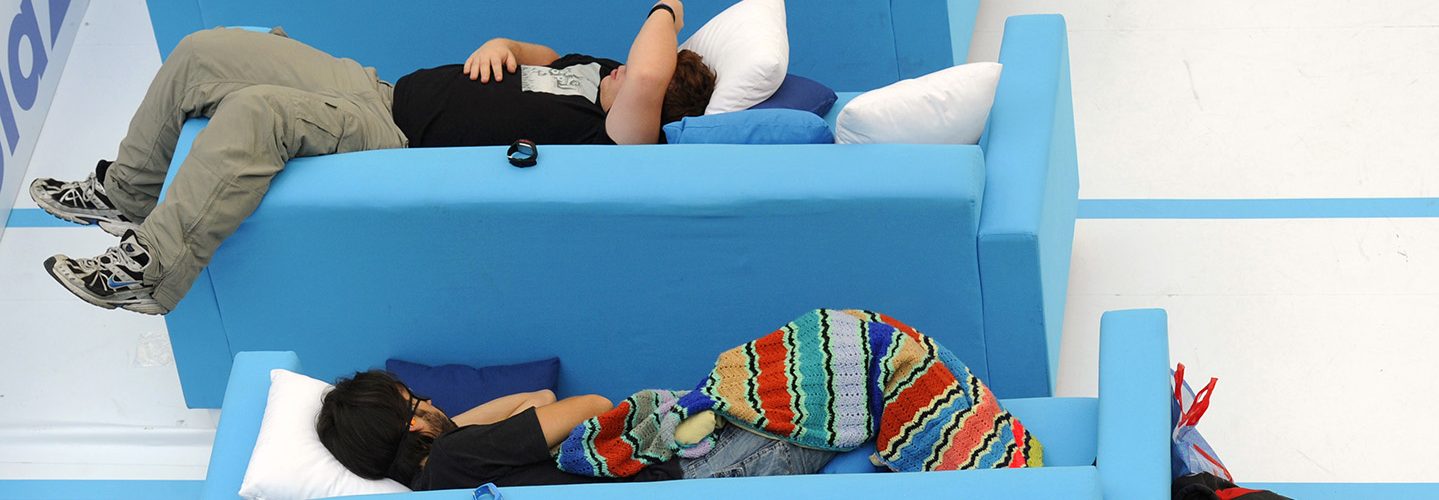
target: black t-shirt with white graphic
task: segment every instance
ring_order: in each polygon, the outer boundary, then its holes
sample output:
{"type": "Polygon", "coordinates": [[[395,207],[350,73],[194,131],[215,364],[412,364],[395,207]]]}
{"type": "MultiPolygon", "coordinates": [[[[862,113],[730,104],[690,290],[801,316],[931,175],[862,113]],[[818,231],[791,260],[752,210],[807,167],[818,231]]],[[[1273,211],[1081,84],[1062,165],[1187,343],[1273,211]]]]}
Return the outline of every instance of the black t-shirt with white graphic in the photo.
{"type": "Polygon", "coordinates": [[[540,144],[614,144],[604,129],[605,114],[599,103],[599,81],[620,65],[617,61],[570,53],[545,66],[519,66],[518,72],[505,74],[503,80],[486,83],[470,79],[459,64],[419,70],[401,78],[395,85],[393,107],[394,121],[405,134],[411,147],[507,145],[518,139],[528,139],[540,144]]]}
{"type": "Polygon", "coordinates": [[[426,464],[410,486],[416,490],[474,488],[486,483],[493,483],[497,486],[514,486],[669,480],[682,478],[683,474],[677,458],[642,469],[637,475],[626,478],[600,478],[571,474],[560,470],[551,456],[534,407],[505,420],[489,425],[468,425],[448,432],[435,440],[426,464]]]}

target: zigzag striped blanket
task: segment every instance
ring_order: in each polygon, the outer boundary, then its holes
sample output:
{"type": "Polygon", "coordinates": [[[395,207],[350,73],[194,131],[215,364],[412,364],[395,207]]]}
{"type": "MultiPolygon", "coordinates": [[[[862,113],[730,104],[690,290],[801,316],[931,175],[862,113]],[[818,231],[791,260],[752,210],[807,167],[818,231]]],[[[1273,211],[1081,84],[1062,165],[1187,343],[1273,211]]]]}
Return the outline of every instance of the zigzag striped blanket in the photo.
{"type": "Polygon", "coordinates": [[[1000,407],[996,398],[957,358],[930,338],[892,318],[867,310],[813,310],[770,334],[720,354],[714,369],[694,391],[641,391],[608,412],[578,425],[561,445],[557,460],[561,469],[575,474],[624,478],[675,456],[696,457],[709,452],[713,436],[693,447],[681,447],[673,440],[676,426],[691,415],[710,409],[734,424],[810,448],[839,451],[853,450],[874,437],[877,461],[896,471],[919,471],[1042,466],[1042,446],[1017,419],[1000,407]]]}

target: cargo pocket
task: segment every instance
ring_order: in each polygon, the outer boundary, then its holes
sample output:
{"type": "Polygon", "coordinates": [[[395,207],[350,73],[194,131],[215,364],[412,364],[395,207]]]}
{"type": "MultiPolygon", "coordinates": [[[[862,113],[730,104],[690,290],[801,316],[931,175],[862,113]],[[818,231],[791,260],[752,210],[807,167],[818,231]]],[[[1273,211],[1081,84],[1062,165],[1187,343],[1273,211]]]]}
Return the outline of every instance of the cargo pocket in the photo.
{"type": "Polygon", "coordinates": [[[312,102],[297,104],[296,125],[291,150],[295,157],[314,156],[364,150],[363,135],[357,130],[358,120],[354,104],[344,100],[325,97],[312,102]]]}

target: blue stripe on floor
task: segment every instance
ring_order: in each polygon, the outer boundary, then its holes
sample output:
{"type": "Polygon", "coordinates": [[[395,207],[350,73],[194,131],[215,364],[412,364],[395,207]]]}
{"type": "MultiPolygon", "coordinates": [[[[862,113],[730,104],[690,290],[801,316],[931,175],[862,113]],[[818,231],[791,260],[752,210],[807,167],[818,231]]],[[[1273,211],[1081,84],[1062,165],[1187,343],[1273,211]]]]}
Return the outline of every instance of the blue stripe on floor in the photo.
{"type": "Polygon", "coordinates": [[[38,208],[28,208],[26,209],[11,209],[6,223],[6,227],[11,228],[35,228],[58,227],[87,227],[68,222],[55,217],[38,208]]]}
{"type": "MultiPolygon", "coordinates": [[[[1322,218],[1439,218],[1439,198],[1331,198],[1322,199],[1088,199],[1079,201],[1078,219],[1299,219],[1322,218]]],[[[6,226],[14,228],[83,227],[56,218],[37,208],[11,209],[6,226]]]]}
{"type": "Polygon", "coordinates": [[[1109,199],[1094,199],[1080,200],[1078,218],[1083,219],[1297,219],[1320,218],[1420,218],[1439,217],[1439,198],[1333,198],[1329,199],[1109,199]]]}

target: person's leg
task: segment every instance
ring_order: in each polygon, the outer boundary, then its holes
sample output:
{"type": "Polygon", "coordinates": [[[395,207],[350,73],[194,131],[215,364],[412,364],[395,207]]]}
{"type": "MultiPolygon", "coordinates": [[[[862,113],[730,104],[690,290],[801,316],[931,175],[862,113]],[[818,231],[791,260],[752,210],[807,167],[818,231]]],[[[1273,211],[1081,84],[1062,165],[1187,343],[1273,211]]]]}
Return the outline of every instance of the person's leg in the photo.
{"type": "Polygon", "coordinates": [[[728,425],[716,432],[714,450],[702,457],[691,459],[680,459],[684,478],[737,477],[807,474],[819,471],[837,453],[806,448],[784,441],[759,435],[734,425],[728,425]]]}
{"type": "Polygon", "coordinates": [[[388,87],[382,88],[372,69],[362,67],[353,60],[340,59],[283,36],[233,29],[216,29],[197,32],[184,38],[157,72],[120,145],[116,162],[101,161],[91,175],[78,182],[44,178],[33,181],[29,193],[41,208],[61,219],[81,224],[97,224],[117,236],[144,219],[154,207],[173,155],[181,125],[188,118],[212,115],[218,103],[230,93],[252,85],[277,85],[303,90],[354,97],[388,113],[388,87]]]}
{"type": "Polygon", "coordinates": [[[163,64],[131,122],[126,136],[120,144],[117,158],[104,175],[103,186],[115,206],[133,221],[140,222],[153,210],[172,158],[181,127],[187,118],[211,116],[229,93],[255,85],[272,85],[341,96],[355,96],[365,100],[378,97],[375,73],[352,60],[337,58],[287,37],[245,30],[221,28],[197,32],[184,38],[163,64]]]}
{"type": "Polygon", "coordinates": [[[290,158],[403,146],[403,136],[397,134],[388,112],[375,111],[371,103],[333,94],[323,94],[270,85],[254,85],[230,93],[215,109],[210,125],[197,136],[193,147],[181,166],[164,203],[158,205],[133,235],[144,258],[132,258],[128,269],[106,271],[105,259],[71,259],[59,254],[46,262],[47,270],[81,298],[103,307],[122,307],[139,312],[161,314],[173,309],[218,247],[258,205],[274,177],[290,158]],[[109,283],[124,285],[111,291],[94,283],[109,283]],[[139,283],[124,277],[139,277],[139,283]],[[114,275],[125,275],[120,279],[109,279],[114,275]]]}

